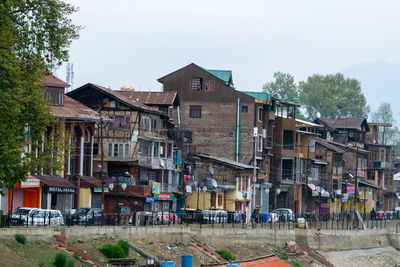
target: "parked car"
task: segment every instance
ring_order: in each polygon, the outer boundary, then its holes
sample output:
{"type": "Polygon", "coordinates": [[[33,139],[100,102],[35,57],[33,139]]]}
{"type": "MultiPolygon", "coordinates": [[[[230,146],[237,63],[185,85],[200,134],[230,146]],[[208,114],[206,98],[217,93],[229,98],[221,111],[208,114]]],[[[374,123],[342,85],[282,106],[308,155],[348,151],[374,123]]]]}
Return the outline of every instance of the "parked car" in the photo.
{"type": "Polygon", "coordinates": [[[46,225],[64,225],[64,220],[62,215],[60,211],[59,210],[39,209],[32,214],[33,221],[33,225],[37,226],[46,225]]]}
{"type": "Polygon", "coordinates": [[[156,214],[157,224],[176,224],[180,223],[180,219],[175,213],[163,212],[159,212],[156,214]]]}
{"type": "Polygon", "coordinates": [[[97,224],[97,225],[101,224],[102,216],[102,209],[98,208],[80,208],[72,215],[71,216],[72,222],[78,224],[86,224],[90,225],[97,224]]]}
{"type": "Polygon", "coordinates": [[[113,224],[117,224],[118,222],[118,216],[119,218],[119,223],[123,225],[128,223],[129,219],[131,215],[131,208],[127,206],[118,206],[117,208],[116,206],[114,213],[110,214],[108,220],[109,218],[109,222],[113,224]]]}
{"type": "Polygon", "coordinates": [[[186,209],[186,213],[183,214],[182,220],[186,223],[197,223],[201,221],[202,219],[202,212],[201,210],[191,209],[186,209]]]}
{"type": "Polygon", "coordinates": [[[11,214],[11,219],[10,221],[12,225],[26,225],[27,221],[28,222],[30,223],[32,220],[32,214],[39,208],[21,207],[19,209],[18,207],[12,215],[11,214]]]}
{"type": "Polygon", "coordinates": [[[227,223],[228,221],[228,212],[225,210],[204,210],[202,214],[203,214],[203,223],[227,223]]]}
{"type": "Polygon", "coordinates": [[[281,208],[273,210],[272,214],[276,214],[278,218],[279,221],[284,222],[294,221],[295,219],[295,217],[293,211],[290,209],[284,208],[281,208]]]}

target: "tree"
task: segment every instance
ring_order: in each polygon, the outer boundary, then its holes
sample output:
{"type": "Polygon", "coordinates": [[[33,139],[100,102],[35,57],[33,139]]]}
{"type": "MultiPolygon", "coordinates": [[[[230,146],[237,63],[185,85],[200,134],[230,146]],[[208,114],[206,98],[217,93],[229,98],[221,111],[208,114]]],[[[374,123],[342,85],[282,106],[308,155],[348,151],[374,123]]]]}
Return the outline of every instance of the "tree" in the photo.
{"type": "Polygon", "coordinates": [[[314,75],[308,78],[307,81],[299,83],[300,95],[299,94],[300,103],[306,111],[308,119],[312,120],[318,117],[325,118],[352,117],[366,117],[370,107],[366,103],[366,99],[361,90],[360,82],[354,79],[345,78],[342,74],[338,73],[333,75],[314,75]]]}
{"type": "Polygon", "coordinates": [[[399,148],[400,144],[400,140],[399,131],[398,127],[393,125],[396,123],[396,122],[393,116],[393,111],[390,103],[386,102],[381,102],[377,110],[373,112],[371,112],[371,122],[376,123],[380,123],[389,124],[393,126],[389,128],[385,128],[381,129],[385,133],[381,132],[380,137],[381,138],[380,142],[386,145],[394,145],[399,148]]]}
{"type": "Polygon", "coordinates": [[[53,120],[40,88],[41,79],[49,70],[67,60],[68,56],[68,49],[73,39],[77,38],[80,27],[74,25],[68,17],[78,9],[60,0],[1,0],[0,5],[0,136],[0,188],[9,187],[14,187],[16,182],[25,179],[29,171],[33,170],[40,161],[30,152],[23,153],[22,148],[28,135],[32,144],[41,143],[42,135],[53,120]]]}
{"type": "Polygon", "coordinates": [[[278,96],[276,97],[282,100],[297,103],[299,99],[298,88],[294,80],[294,78],[290,73],[275,72],[273,76],[275,80],[276,81],[269,82],[263,85],[263,91],[268,93],[273,96],[278,96]]]}

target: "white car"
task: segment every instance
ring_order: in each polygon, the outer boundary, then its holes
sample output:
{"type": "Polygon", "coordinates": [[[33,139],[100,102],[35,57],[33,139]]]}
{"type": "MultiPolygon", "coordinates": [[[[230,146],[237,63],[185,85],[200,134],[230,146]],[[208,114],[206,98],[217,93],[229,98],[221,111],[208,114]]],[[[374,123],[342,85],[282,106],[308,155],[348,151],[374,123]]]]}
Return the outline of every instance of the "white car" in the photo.
{"type": "Polygon", "coordinates": [[[272,211],[271,217],[272,219],[273,215],[272,214],[276,214],[278,218],[278,221],[283,222],[287,222],[296,220],[294,214],[292,210],[287,208],[279,208],[272,211]]]}
{"type": "Polygon", "coordinates": [[[64,225],[64,220],[62,215],[60,211],[58,210],[46,210],[40,209],[36,211],[32,214],[33,220],[33,225],[39,226],[48,225],[52,226],[53,225],[64,225]]]}
{"type": "Polygon", "coordinates": [[[32,219],[32,215],[36,210],[37,212],[38,208],[22,207],[18,208],[17,208],[13,214],[11,216],[11,224],[16,225],[26,225],[27,222],[31,223],[32,219]]]}

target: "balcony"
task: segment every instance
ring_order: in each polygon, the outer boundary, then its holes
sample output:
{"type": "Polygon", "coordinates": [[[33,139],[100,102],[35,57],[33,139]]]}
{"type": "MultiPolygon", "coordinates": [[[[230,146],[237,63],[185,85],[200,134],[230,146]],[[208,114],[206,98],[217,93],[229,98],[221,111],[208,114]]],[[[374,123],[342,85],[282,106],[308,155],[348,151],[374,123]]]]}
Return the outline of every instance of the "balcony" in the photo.
{"type": "Polygon", "coordinates": [[[140,166],[147,167],[153,169],[161,169],[174,170],[175,165],[174,167],[173,159],[171,158],[163,158],[153,157],[143,156],[139,154],[138,161],[138,162],[140,166]]]}
{"type": "Polygon", "coordinates": [[[381,162],[381,168],[390,169],[394,169],[394,163],[390,162],[381,162]]]}
{"type": "Polygon", "coordinates": [[[130,186],[129,188],[130,192],[131,192],[137,195],[142,197],[151,196],[152,191],[152,187],[150,186],[142,186],[137,185],[133,186],[130,186]]]}
{"type": "Polygon", "coordinates": [[[180,188],[179,188],[178,184],[161,184],[160,189],[160,193],[170,193],[181,192],[180,188]]]}

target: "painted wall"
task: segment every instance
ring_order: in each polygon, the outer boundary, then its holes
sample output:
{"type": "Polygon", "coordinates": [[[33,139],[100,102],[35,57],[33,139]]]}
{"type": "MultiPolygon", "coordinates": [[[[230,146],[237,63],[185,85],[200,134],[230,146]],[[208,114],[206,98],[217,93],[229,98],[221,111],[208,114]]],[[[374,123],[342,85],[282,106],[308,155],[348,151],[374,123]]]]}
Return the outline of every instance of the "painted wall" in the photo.
{"type": "MultiPolygon", "coordinates": [[[[199,209],[201,210],[210,209],[211,207],[211,192],[207,192],[209,191],[204,192],[200,191],[199,196],[199,209]]],[[[196,209],[197,207],[197,201],[198,195],[197,190],[193,190],[193,191],[192,195],[189,196],[186,201],[186,207],[192,209],[196,209]]]]}
{"type": "Polygon", "coordinates": [[[91,189],[89,188],[81,188],[79,189],[80,193],[79,204],[79,208],[90,208],[91,206],[91,189]]]}

